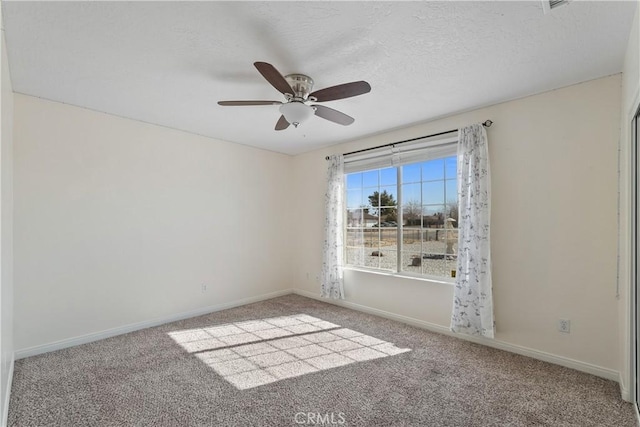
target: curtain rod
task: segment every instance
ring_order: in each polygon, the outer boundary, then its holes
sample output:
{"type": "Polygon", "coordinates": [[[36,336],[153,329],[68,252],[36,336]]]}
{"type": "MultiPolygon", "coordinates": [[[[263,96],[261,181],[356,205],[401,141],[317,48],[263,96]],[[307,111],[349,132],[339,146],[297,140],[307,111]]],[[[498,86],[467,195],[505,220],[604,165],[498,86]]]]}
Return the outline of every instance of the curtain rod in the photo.
{"type": "MultiPolygon", "coordinates": [[[[344,153],[343,156],[359,153],[381,148],[392,146],[403,143],[410,142],[431,137],[443,135],[450,133],[457,132],[459,129],[455,129],[446,131],[414,138],[395,142],[377,146],[360,150],[344,153]]],[[[481,124],[485,127],[489,127],[494,123],[490,120],[486,120],[481,124]]],[[[327,155],[324,159],[328,160],[331,158],[327,155]]]]}

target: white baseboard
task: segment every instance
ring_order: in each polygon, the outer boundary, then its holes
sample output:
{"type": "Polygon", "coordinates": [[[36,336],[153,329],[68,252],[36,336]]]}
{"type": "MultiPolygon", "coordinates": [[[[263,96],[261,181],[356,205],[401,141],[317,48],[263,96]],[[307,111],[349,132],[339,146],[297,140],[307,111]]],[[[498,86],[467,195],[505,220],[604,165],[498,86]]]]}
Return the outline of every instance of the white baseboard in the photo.
{"type": "Polygon", "coordinates": [[[618,376],[617,382],[619,383],[619,386],[622,399],[628,402],[632,402],[632,399],[630,391],[626,386],[621,371],[618,376]]]}
{"type": "Polygon", "coordinates": [[[322,298],[318,294],[294,288],[293,293],[314,299],[389,319],[394,320],[428,330],[510,352],[566,367],[607,379],[619,382],[620,378],[620,373],[614,370],[569,358],[509,343],[502,341],[453,333],[446,327],[417,319],[374,308],[343,300],[337,300],[322,298]]]}
{"type": "Polygon", "coordinates": [[[7,387],[6,395],[3,408],[2,409],[2,418],[0,421],[0,426],[7,427],[8,423],[8,418],[9,406],[11,394],[12,382],[14,370],[15,358],[15,354],[11,360],[8,374],[7,387]]]}
{"type": "Polygon", "coordinates": [[[270,293],[206,307],[190,311],[118,327],[102,331],[71,338],[18,350],[15,353],[16,360],[41,354],[66,348],[88,343],[123,334],[180,320],[203,315],[219,311],[287,295],[292,293],[292,289],[287,289],[270,293]]]}

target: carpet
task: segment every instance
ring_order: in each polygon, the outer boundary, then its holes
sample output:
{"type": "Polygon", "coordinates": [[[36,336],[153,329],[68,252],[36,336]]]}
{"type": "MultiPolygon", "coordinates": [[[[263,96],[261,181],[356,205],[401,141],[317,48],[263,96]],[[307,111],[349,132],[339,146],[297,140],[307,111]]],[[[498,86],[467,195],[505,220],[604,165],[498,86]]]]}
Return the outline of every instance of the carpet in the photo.
{"type": "Polygon", "coordinates": [[[288,296],[209,314],[16,361],[9,411],[9,426],[35,426],[289,426],[312,425],[371,426],[636,426],[632,405],[620,399],[618,384],[592,375],[436,333],[296,295],[288,296]]]}

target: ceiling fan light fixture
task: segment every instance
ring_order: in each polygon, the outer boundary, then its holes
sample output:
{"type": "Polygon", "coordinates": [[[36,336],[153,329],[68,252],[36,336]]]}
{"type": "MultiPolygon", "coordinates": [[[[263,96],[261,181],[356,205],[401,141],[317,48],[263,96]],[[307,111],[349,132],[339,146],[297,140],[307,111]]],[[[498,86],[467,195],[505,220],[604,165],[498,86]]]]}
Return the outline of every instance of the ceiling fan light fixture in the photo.
{"type": "Polygon", "coordinates": [[[314,109],[311,107],[301,102],[297,101],[294,101],[281,105],[279,109],[282,114],[289,123],[296,127],[307,119],[314,114],[314,109]]]}

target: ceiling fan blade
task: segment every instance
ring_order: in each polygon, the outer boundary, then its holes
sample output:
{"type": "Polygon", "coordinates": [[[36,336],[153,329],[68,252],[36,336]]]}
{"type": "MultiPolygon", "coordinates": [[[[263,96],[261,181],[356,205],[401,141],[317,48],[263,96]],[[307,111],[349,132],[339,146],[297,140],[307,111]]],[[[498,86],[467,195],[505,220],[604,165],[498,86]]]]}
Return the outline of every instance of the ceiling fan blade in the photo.
{"type": "Polygon", "coordinates": [[[309,96],[315,97],[317,102],[322,102],[347,98],[356,96],[367,93],[371,91],[371,86],[365,81],[356,81],[326,88],[313,92],[309,96]]]}
{"type": "Polygon", "coordinates": [[[290,124],[289,123],[285,118],[284,115],[281,115],[281,116],[277,123],[276,122],[275,130],[283,130],[288,128],[290,124]]]}
{"type": "Polygon", "coordinates": [[[346,126],[352,124],[355,120],[355,119],[341,112],[322,105],[312,105],[315,109],[315,115],[330,121],[346,126]]]}
{"type": "Polygon", "coordinates": [[[279,101],[267,101],[249,100],[244,101],[219,101],[218,104],[222,106],[237,106],[268,105],[280,105],[283,103],[279,101]]]}
{"type": "Polygon", "coordinates": [[[275,88],[279,91],[284,94],[288,93],[294,96],[294,91],[286,80],[278,70],[272,65],[268,63],[264,62],[255,62],[254,65],[263,77],[275,88]]]}

